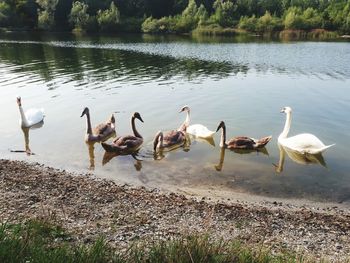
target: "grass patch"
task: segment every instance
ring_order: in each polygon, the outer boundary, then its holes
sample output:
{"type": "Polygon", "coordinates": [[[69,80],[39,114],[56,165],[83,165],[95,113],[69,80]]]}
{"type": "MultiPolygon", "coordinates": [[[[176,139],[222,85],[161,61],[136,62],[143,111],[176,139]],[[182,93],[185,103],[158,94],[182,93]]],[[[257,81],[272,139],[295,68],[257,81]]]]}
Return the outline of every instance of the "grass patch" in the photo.
{"type": "Polygon", "coordinates": [[[282,39],[287,40],[306,40],[310,39],[325,40],[329,40],[338,38],[340,36],[336,33],[338,32],[329,31],[322,29],[315,29],[310,31],[300,30],[284,30],[279,33],[279,37],[282,39]]]}
{"type": "Polygon", "coordinates": [[[73,242],[71,237],[60,227],[45,222],[35,221],[28,221],[27,223],[14,225],[4,224],[0,225],[0,262],[4,263],[21,262],[75,262],[82,263],[87,262],[97,263],[101,262],[160,263],[186,262],[190,263],[199,262],[217,263],[224,262],[254,262],[258,263],[273,262],[303,262],[303,259],[292,253],[285,253],[278,255],[273,255],[270,251],[259,248],[257,249],[251,248],[237,241],[212,241],[208,235],[181,237],[166,241],[156,241],[152,244],[148,244],[144,242],[133,243],[128,250],[122,252],[114,250],[101,238],[91,245],[78,245],[73,242]]]}
{"type": "Polygon", "coordinates": [[[193,32],[192,30],[192,34],[196,35],[215,36],[235,36],[238,34],[246,33],[244,31],[232,28],[224,28],[218,25],[214,24],[210,25],[197,27],[193,32]]]}

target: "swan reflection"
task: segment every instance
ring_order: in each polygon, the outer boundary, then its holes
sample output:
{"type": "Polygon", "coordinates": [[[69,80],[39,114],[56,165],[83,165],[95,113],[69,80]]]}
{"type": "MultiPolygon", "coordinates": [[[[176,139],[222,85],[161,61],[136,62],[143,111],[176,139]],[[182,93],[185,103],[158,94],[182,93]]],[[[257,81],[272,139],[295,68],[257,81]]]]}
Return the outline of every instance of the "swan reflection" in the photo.
{"type": "Polygon", "coordinates": [[[11,152],[22,153],[24,152],[25,153],[29,156],[31,155],[35,155],[36,154],[32,152],[30,148],[29,131],[35,129],[41,128],[43,126],[44,122],[45,121],[42,121],[30,127],[21,127],[24,137],[25,146],[25,150],[11,150],[11,152]]]}
{"type": "Polygon", "coordinates": [[[142,167],[142,160],[140,159],[138,159],[138,154],[139,152],[137,151],[131,154],[122,154],[114,152],[109,152],[105,151],[102,161],[102,165],[104,165],[111,161],[114,157],[120,156],[131,155],[135,161],[134,166],[136,170],[137,171],[141,171],[142,167]]]}
{"type": "Polygon", "coordinates": [[[191,141],[197,141],[203,143],[208,143],[210,145],[215,147],[215,142],[213,137],[206,138],[202,138],[194,136],[190,134],[189,135],[189,139],[190,137],[191,141]]]}
{"type": "Polygon", "coordinates": [[[220,171],[222,170],[225,156],[225,149],[224,147],[220,147],[220,159],[218,164],[214,166],[216,170],[216,171],[220,171]]]}
{"type": "MultiPolygon", "coordinates": [[[[230,151],[240,154],[249,154],[253,153],[257,154],[261,153],[265,155],[270,155],[265,147],[262,148],[259,148],[254,150],[244,149],[230,149],[230,151]]],[[[222,170],[225,157],[225,152],[226,148],[222,147],[220,147],[220,159],[218,164],[214,166],[217,172],[222,170]]]]}
{"type": "Polygon", "coordinates": [[[185,141],[184,139],[183,143],[179,144],[171,145],[173,146],[159,148],[153,151],[153,159],[156,160],[161,160],[165,157],[167,153],[180,150],[181,148],[184,152],[188,152],[190,151],[190,147],[192,142],[190,137],[189,134],[185,133],[185,141]]]}
{"type": "Polygon", "coordinates": [[[305,153],[303,154],[299,152],[291,150],[286,147],[284,147],[280,144],[278,144],[279,150],[279,161],[278,165],[274,165],[277,173],[281,173],[283,170],[283,168],[285,160],[285,155],[287,154],[290,159],[296,163],[304,165],[311,164],[318,164],[324,167],[327,167],[323,155],[322,157],[322,153],[314,154],[305,153]]]}
{"type": "Polygon", "coordinates": [[[89,160],[90,163],[89,170],[94,170],[95,168],[95,156],[94,152],[95,146],[94,146],[96,142],[86,142],[87,148],[88,146],[89,160]]]}
{"type": "MultiPolygon", "coordinates": [[[[94,141],[85,141],[86,145],[87,145],[89,157],[89,161],[90,165],[89,166],[89,170],[94,170],[95,168],[95,156],[94,152],[95,148],[95,144],[100,142],[94,141]]],[[[110,138],[114,138],[115,136],[115,132],[114,132],[112,133],[111,133],[102,140],[102,142],[108,140],[110,138]]]]}

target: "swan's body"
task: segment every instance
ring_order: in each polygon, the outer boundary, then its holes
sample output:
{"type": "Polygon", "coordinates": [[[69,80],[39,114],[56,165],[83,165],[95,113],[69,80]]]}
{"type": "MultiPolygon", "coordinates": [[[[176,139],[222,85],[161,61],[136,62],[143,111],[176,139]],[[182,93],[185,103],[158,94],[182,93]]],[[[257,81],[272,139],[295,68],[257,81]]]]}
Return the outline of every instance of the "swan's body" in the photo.
{"type": "Polygon", "coordinates": [[[317,154],[322,152],[335,144],[330,145],[326,145],[319,139],[313,134],[305,133],[290,137],[287,137],[290,129],[291,123],[291,115],[292,109],[289,107],[285,107],[280,111],[286,113],[286,120],[285,124],[284,129],[278,138],[278,142],[284,147],[289,149],[293,151],[296,151],[303,154],[305,153],[312,154],[317,154]]]}
{"type": "Polygon", "coordinates": [[[159,131],[156,135],[154,141],[154,151],[161,150],[169,150],[169,151],[179,147],[185,144],[186,140],[186,136],[184,132],[172,130],[164,135],[163,136],[163,132],[159,131]]]}
{"type": "Polygon", "coordinates": [[[187,127],[186,132],[196,137],[200,138],[209,139],[207,138],[212,138],[215,133],[215,131],[210,131],[208,128],[201,124],[195,124],[193,125],[189,125],[191,126],[187,127]]]}
{"type": "Polygon", "coordinates": [[[199,138],[208,139],[212,138],[215,133],[214,131],[210,131],[208,128],[201,124],[188,125],[190,124],[190,109],[188,106],[184,106],[181,110],[180,112],[185,111],[187,112],[186,118],[184,122],[180,127],[178,130],[187,131],[185,132],[192,135],[195,137],[199,138]]]}
{"type": "Polygon", "coordinates": [[[231,149],[242,149],[253,150],[258,149],[263,147],[271,140],[272,136],[270,136],[264,137],[260,139],[256,139],[244,136],[235,137],[231,139],[228,141],[226,141],[226,129],[225,122],[221,121],[217,129],[218,132],[221,127],[222,131],[220,143],[220,147],[231,149]]]}
{"type": "Polygon", "coordinates": [[[91,123],[89,109],[86,107],[82,113],[81,116],[82,118],[85,114],[86,115],[87,123],[87,131],[85,137],[85,141],[88,142],[95,142],[102,141],[108,139],[111,135],[115,134],[115,119],[113,113],[110,118],[110,119],[105,122],[100,124],[93,128],[91,127],[91,123]]]}
{"type": "Polygon", "coordinates": [[[17,103],[19,108],[20,114],[20,118],[19,122],[22,128],[29,128],[43,121],[44,117],[44,110],[42,109],[28,109],[25,113],[22,107],[21,101],[21,97],[17,97],[17,103]]]}
{"type": "Polygon", "coordinates": [[[142,118],[138,112],[135,112],[131,118],[131,122],[132,128],[134,135],[130,135],[122,136],[118,137],[112,141],[113,142],[109,144],[107,143],[102,143],[103,148],[108,152],[118,152],[116,153],[126,154],[134,152],[138,150],[141,146],[143,142],[143,138],[136,129],[135,124],[135,119],[139,119],[142,123],[143,122],[142,118]]]}
{"type": "Polygon", "coordinates": [[[173,130],[169,132],[164,135],[162,131],[159,131],[156,135],[153,143],[154,147],[153,147],[155,152],[158,150],[169,150],[169,151],[179,147],[185,144],[186,140],[186,132],[187,128],[189,125],[189,107],[185,106],[180,111],[180,112],[187,111],[187,115],[185,120],[183,124],[180,126],[178,130],[173,130]]]}

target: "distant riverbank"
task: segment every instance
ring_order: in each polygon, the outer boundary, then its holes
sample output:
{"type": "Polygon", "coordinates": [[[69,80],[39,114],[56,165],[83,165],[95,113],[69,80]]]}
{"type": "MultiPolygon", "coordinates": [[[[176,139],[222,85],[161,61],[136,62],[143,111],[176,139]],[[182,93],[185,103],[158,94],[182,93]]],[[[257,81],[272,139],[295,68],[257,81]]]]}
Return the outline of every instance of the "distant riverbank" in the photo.
{"type": "Polygon", "coordinates": [[[118,185],[111,181],[96,179],[89,175],[72,174],[37,164],[30,164],[18,161],[0,160],[0,198],[1,221],[10,224],[35,219],[45,220],[62,226],[75,236],[76,241],[87,243],[95,242],[102,234],[110,247],[127,247],[136,240],[159,240],[188,235],[208,234],[216,240],[240,240],[246,244],[262,246],[275,252],[280,252],[286,249],[317,258],[324,258],[333,261],[341,261],[347,259],[350,252],[350,211],[333,207],[323,208],[285,205],[279,202],[268,202],[264,205],[241,202],[218,202],[198,200],[174,193],[161,193],[158,189],[151,190],[118,185]]]}
{"type": "MultiPolygon", "coordinates": [[[[170,35],[179,36],[189,36],[196,39],[206,37],[224,37],[228,39],[233,37],[237,37],[245,39],[254,39],[258,38],[262,39],[291,40],[295,41],[299,40],[303,41],[308,40],[339,40],[350,39],[350,35],[344,35],[334,31],[330,31],[322,29],[304,30],[285,30],[269,32],[255,32],[234,28],[225,28],[218,26],[205,26],[203,27],[199,27],[190,33],[163,32],[151,33],[143,33],[138,27],[133,29],[130,31],[126,31],[106,33],[101,33],[107,35],[113,35],[117,36],[121,34],[139,34],[161,36],[172,36],[170,35]]],[[[40,30],[29,30],[26,28],[0,28],[0,34],[13,33],[13,32],[42,33],[46,33],[40,30]]],[[[78,30],[70,33],[82,36],[86,36],[100,34],[97,32],[90,32],[78,30]]],[[[59,33],[69,33],[71,32],[63,31],[59,33]]]]}

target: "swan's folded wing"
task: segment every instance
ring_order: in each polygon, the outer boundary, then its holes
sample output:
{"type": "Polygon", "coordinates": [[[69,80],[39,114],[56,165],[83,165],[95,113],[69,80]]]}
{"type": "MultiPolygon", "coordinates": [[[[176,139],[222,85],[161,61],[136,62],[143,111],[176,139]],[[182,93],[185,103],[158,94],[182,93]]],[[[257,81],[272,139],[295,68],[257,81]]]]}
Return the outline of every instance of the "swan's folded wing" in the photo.
{"type": "Polygon", "coordinates": [[[253,146],[255,143],[255,141],[251,138],[243,136],[238,136],[240,137],[235,137],[228,141],[227,144],[236,148],[240,148],[253,147],[253,146]]]}
{"type": "Polygon", "coordinates": [[[44,118],[43,110],[41,109],[28,109],[25,114],[27,120],[30,125],[33,125],[42,121],[44,118]]]}
{"type": "Polygon", "coordinates": [[[170,145],[179,143],[184,141],[184,137],[185,137],[183,132],[177,131],[171,131],[165,135],[163,140],[164,142],[164,144],[168,144],[170,145]]]}
{"type": "Polygon", "coordinates": [[[111,127],[110,123],[102,123],[98,125],[93,129],[93,133],[97,135],[99,134],[103,134],[107,131],[111,129],[111,127]]]}
{"type": "Polygon", "coordinates": [[[301,134],[287,138],[283,140],[283,146],[288,148],[291,149],[302,152],[310,150],[321,149],[326,146],[315,136],[316,135],[304,133],[306,134],[301,134]]]}

